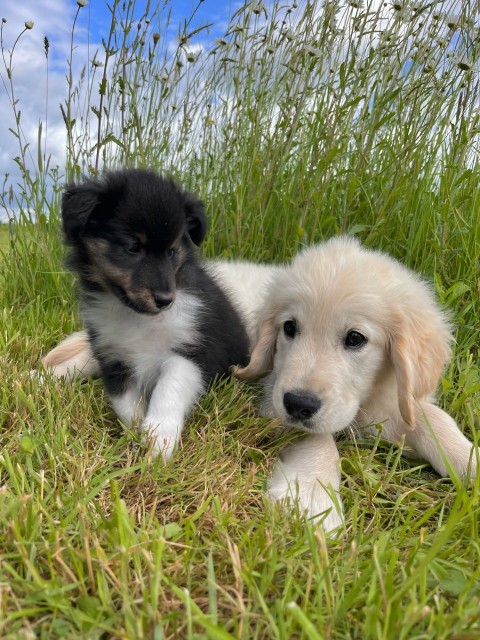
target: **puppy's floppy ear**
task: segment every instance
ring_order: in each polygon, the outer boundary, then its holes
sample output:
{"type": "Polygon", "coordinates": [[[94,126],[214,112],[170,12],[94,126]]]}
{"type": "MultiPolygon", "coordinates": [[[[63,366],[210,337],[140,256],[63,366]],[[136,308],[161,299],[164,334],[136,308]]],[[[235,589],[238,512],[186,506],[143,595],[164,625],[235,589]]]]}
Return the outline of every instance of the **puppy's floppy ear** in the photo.
{"type": "Polygon", "coordinates": [[[68,241],[76,241],[83,232],[90,216],[100,202],[98,188],[92,187],[92,182],[90,181],[80,185],[70,185],[66,187],[62,199],[62,213],[63,227],[68,241]]]}
{"type": "Polygon", "coordinates": [[[272,370],[274,361],[276,340],[278,332],[278,327],[272,314],[262,322],[257,340],[252,352],[248,366],[242,368],[238,367],[234,370],[235,375],[240,379],[247,380],[264,374],[272,370]]]}
{"type": "Polygon", "coordinates": [[[390,353],[397,381],[399,407],[402,418],[412,429],[415,425],[415,409],[418,401],[426,398],[434,392],[437,386],[444,367],[450,356],[450,343],[452,339],[448,324],[432,301],[425,297],[423,306],[402,310],[395,320],[395,328],[390,337],[390,353]]]}
{"type": "Polygon", "coordinates": [[[62,214],[63,226],[67,240],[74,243],[85,231],[88,224],[98,222],[107,218],[116,207],[118,202],[124,196],[125,180],[120,172],[105,175],[101,178],[88,180],[81,184],[75,185],[68,185],[65,189],[62,200],[62,214]]]}
{"type": "Polygon", "coordinates": [[[192,241],[198,246],[203,242],[208,228],[208,221],[205,212],[204,204],[201,200],[195,199],[191,194],[185,193],[185,213],[186,217],[187,231],[192,241]]]}
{"type": "Polygon", "coordinates": [[[75,242],[83,234],[88,223],[92,221],[94,217],[101,218],[115,206],[121,194],[121,190],[117,189],[106,176],[103,180],[90,180],[78,185],[70,185],[66,187],[62,200],[62,214],[63,226],[67,240],[75,242]]]}

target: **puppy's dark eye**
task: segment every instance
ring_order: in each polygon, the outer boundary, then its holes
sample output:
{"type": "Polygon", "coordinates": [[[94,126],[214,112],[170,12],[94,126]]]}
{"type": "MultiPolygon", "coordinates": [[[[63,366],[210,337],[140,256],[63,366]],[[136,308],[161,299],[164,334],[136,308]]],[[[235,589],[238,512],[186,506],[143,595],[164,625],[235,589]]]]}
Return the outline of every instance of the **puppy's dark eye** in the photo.
{"type": "Polygon", "coordinates": [[[297,332],[297,328],[296,321],[294,320],[289,320],[284,323],[283,328],[285,334],[288,338],[293,339],[295,336],[297,332]]]}
{"type": "Polygon", "coordinates": [[[167,256],[169,259],[173,259],[176,255],[177,254],[177,250],[174,248],[170,248],[167,252],[167,256]]]}
{"type": "Polygon", "coordinates": [[[354,349],[362,347],[368,341],[366,337],[358,331],[353,330],[348,332],[344,340],[344,344],[346,348],[354,349]]]}
{"type": "Polygon", "coordinates": [[[133,239],[130,243],[125,246],[125,249],[127,253],[132,254],[137,254],[141,252],[142,248],[141,242],[134,240],[133,239]]]}

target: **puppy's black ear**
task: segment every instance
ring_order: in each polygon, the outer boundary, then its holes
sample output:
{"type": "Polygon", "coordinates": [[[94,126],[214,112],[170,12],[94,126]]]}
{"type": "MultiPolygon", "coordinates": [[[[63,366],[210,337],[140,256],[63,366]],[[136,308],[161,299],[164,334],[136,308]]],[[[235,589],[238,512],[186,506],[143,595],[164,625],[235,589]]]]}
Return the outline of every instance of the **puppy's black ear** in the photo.
{"type": "Polygon", "coordinates": [[[203,242],[208,228],[208,221],[205,213],[204,204],[201,200],[194,199],[193,195],[185,194],[185,205],[187,229],[189,235],[192,241],[198,246],[203,242]]]}
{"type": "Polygon", "coordinates": [[[67,186],[64,192],[62,200],[62,216],[64,232],[68,241],[73,242],[77,240],[83,233],[89,219],[92,214],[100,204],[100,191],[97,186],[92,180],[80,185],[71,185],[67,186]]]}
{"type": "Polygon", "coordinates": [[[103,178],[88,180],[82,184],[66,186],[62,200],[62,212],[63,226],[67,241],[76,242],[89,228],[105,222],[112,215],[119,201],[123,197],[125,188],[125,180],[122,172],[103,175],[103,178]]]}

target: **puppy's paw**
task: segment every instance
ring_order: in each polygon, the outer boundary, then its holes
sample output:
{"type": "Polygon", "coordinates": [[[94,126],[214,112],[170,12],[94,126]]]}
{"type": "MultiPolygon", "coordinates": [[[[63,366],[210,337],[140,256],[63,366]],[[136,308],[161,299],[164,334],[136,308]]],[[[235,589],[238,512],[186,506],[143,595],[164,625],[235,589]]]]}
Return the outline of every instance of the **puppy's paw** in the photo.
{"type": "Polygon", "coordinates": [[[317,435],[307,437],[287,447],[281,454],[268,485],[268,497],[298,507],[305,515],[311,521],[322,526],[326,533],[332,536],[336,535],[335,530],[343,524],[343,516],[341,499],[339,494],[340,482],[339,453],[332,435],[317,435]]]}
{"type": "Polygon", "coordinates": [[[306,483],[298,480],[289,482],[286,478],[279,473],[278,468],[270,480],[266,495],[270,500],[282,502],[288,508],[297,507],[310,522],[320,525],[329,536],[335,537],[337,529],[343,526],[344,522],[341,500],[332,487],[323,487],[320,482],[306,483]]]}
{"type": "Polygon", "coordinates": [[[153,447],[153,451],[156,456],[161,456],[165,463],[169,462],[174,452],[176,446],[177,440],[175,438],[160,434],[153,437],[152,439],[153,447]]]}
{"type": "Polygon", "coordinates": [[[142,430],[150,442],[155,456],[162,456],[164,462],[168,462],[172,456],[181,435],[182,427],[176,424],[169,425],[164,422],[163,424],[152,420],[147,417],[142,424],[142,430]]]}

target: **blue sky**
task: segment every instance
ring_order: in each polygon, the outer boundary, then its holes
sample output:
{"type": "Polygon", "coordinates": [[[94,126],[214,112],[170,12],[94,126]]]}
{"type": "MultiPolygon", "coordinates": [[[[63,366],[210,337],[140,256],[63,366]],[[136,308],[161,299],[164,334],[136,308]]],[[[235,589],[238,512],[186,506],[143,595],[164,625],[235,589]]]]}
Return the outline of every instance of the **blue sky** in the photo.
{"type": "MultiPolygon", "coordinates": [[[[66,98],[68,87],[66,82],[72,27],[77,10],[78,16],[75,32],[75,59],[77,67],[73,71],[75,76],[88,59],[93,59],[96,49],[102,50],[101,40],[108,37],[111,14],[104,0],[92,0],[78,11],[77,0],[6,0],[0,4],[0,21],[2,18],[2,51],[6,64],[10,65],[9,56],[16,39],[25,28],[25,22],[33,23],[33,27],[25,31],[15,46],[12,65],[13,71],[12,75],[15,99],[21,114],[22,135],[29,146],[33,159],[37,156],[36,146],[40,122],[48,124],[47,155],[51,156],[51,166],[63,166],[65,155],[65,130],[59,106],[66,98]],[[45,55],[44,40],[47,36],[49,44],[48,61],[45,55]]],[[[244,3],[234,0],[171,0],[166,7],[170,12],[170,27],[165,34],[174,41],[178,32],[178,26],[191,16],[198,6],[190,30],[209,23],[213,23],[208,35],[205,31],[200,38],[204,41],[222,35],[231,14],[244,3]]],[[[9,96],[11,89],[4,62],[0,60],[0,179],[2,185],[5,174],[9,174],[8,184],[16,185],[20,180],[20,174],[14,158],[19,155],[19,143],[9,129],[15,129],[15,122],[9,96]]],[[[146,0],[135,0],[136,15],[141,15],[146,5],[146,0]]],[[[5,212],[0,209],[0,220],[5,220],[5,212]]],[[[163,6],[165,0],[159,0],[158,5],[163,6]]],[[[157,2],[153,0],[150,5],[156,6],[157,2]]]]}
{"type": "MultiPolygon", "coordinates": [[[[221,32],[222,25],[227,22],[228,16],[242,3],[238,1],[226,0],[204,0],[200,2],[196,0],[170,0],[166,10],[171,11],[170,30],[172,35],[177,32],[177,26],[194,14],[192,21],[192,29],[212,23],[211,32],[212,37],[221,32]]],[[[111,14],[104,0],[93,0],[80,12],[85,24],[89,24],[91,38],[97,41],[108,34],[111,14]]],[[[135,14],[140,18],[147,3],[138,0],[135,4],[135,14]]]]}

